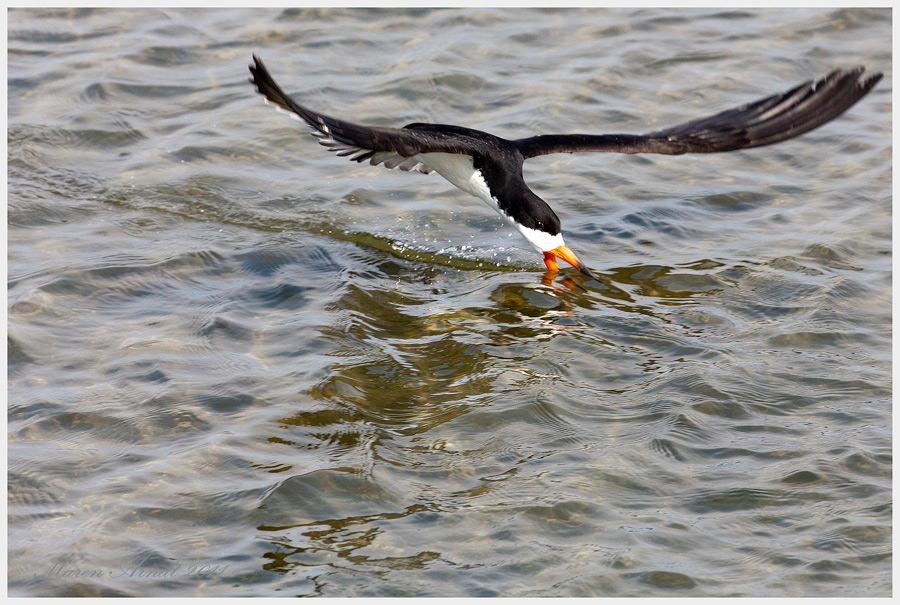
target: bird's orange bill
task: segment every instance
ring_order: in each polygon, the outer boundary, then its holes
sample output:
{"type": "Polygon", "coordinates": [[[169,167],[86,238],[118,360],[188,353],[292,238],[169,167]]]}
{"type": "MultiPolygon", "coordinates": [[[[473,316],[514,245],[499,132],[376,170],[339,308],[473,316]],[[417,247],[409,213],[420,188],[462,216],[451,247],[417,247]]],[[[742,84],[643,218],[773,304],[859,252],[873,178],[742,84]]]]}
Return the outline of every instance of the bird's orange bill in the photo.
{"type": "Polygon", "coordinates": [[[594,279],[598,279],[577,257],[567,246],[563,245],[554,249],[543,252],[545,265],[549,271],[556,272],[559,270],[557,260],[559,258],[573,266],[581,272],[594,279]]]}

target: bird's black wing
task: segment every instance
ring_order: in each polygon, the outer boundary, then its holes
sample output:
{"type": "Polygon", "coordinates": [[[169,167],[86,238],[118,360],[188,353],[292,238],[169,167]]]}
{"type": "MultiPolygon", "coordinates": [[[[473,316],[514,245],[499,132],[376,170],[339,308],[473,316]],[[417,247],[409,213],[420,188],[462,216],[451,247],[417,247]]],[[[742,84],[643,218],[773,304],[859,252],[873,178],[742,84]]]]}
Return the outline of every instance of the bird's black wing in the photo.
{"type": "MultiPolygon", "coordinates": [[[[415,170],[428,174],[433,171],[415,158],[418,153],[440,152],[475,155],[477,151],[468,138],[454,133],[449,126],[442,129],[426,128],[431,125],[413,124],[403,128],[368,127],[330,117],[311,110],[297,103],[283,91],[271,76],[262,61],[254,54],[254,64],[250,65],[251,81],[268,102],[287,112],[293,117],[303,120],[314,129],[312,133],[329,150],[356,162],[368,161],[373,165],[382,164],[388,168],[399,168],[406,171],[415,170]]],[[[469,131],[458,127],[454,127],[461,131],[469,131]]]]}
{"type": "Polygon", "coordinates": [[[675,155],[692,152],[699,153],[722,152],[768,145],[795,137],[821,126],[840,115],[868,93],[883,76],[880,72],[860,81],[865,68],[857,67],[848,71],[836,70],[817,81],[806,82],[784,93],[771,96],[715,115],[644,135],[542,135],[514,141],[525,158],[554,153],[588,152],[651,153],[675,155]]]}

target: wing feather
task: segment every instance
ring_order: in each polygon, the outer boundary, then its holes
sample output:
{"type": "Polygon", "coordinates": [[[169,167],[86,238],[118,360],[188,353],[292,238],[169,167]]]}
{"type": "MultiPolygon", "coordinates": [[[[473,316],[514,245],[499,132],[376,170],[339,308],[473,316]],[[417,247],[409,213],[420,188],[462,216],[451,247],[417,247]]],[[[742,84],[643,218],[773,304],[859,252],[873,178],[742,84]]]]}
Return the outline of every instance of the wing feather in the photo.
{"type": "Polygon", "coordinates": [[[544,154],[594,151],[599,152],[678,154],[722,152],[774,144],[804,134],[836,118],[869,93],[882,77],[881,72],[862,80],[863,67],[857,67],[848,71],[836,70],[815,82],[809,81],[799,85],[784,93],[770,96],[737,108],[724,111],[717,114],[644,135],[542,135],[514,141],[526,159],[544,154]]]}
{"type": "MultiPolygon", "coordinates": [[[[274,80],[259,57],[254,54],[250,70],[253,77],[249,80],[265,98],[267,102],[305,122],[313,129],[312,133],[324,147],[340,156],[360,163],[366,161],[373,165],[381,164],[388,168],[399,168],[406,171],[415,170],[426,174],[432,172],[431,168],[414,158],[419,153],[439,152],[475,155],[479,153],[477,137],[459,136],[459,133],[425,128],[420,124],[412,124],[403,128],[369,127],[331,117],[311,110],[301,105],[288,96],[274,80]]],[[[459,130],[474,133],[478,131],[459,130]]]]}

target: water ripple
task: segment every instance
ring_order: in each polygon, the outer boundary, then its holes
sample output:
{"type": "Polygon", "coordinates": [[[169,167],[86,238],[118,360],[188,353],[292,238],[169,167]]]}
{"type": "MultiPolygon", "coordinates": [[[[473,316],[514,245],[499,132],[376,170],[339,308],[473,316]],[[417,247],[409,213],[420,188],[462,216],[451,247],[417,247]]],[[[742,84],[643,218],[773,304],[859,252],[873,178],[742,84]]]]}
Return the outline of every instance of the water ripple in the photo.
{"type": "Polygon", "coordinates": [[[9,591],[16,596],[324,596],[329,597],[882,596],[891,594],[891,93],[890,10],[880,9],[389,9],[169,9],[13,9],[9,15],[8,207],[9,591]],[[758,98],[851,61],[888,74],[871,95],[828,126],[783,145],[732,154],[669,156],[597,154],[547,156],[529,161],[525,178],[560,214],[568,244],[599,276],[593,281],[568,268],[552,279],[528,245],[488,208],[431,176],[342,162],[323,152],[299,125],[271,111],[246,82],[250,51],[259,52],[285,90],[326,113],[386,127],[419,121],[466,124],[512,138],[543,132],[647,132],[758,98]]]}

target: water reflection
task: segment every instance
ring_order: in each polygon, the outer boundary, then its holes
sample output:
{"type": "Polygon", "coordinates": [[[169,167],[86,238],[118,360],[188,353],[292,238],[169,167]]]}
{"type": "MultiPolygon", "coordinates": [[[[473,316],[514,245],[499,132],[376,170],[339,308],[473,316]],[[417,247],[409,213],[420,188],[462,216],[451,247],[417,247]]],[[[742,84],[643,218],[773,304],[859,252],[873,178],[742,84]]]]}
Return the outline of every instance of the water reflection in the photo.
{"type": "MultiPolygon", "coordinates": [[[[425,283],[439,289],[442,277],[427,268],[397,273],[391,261],[380,265],[380,270],[348,285],[332,306],[334,321],[319,330],[332,345],[327,375],[303,393],[316,404],[278,420],[280,430],[269,442],[289,448],[316,453],[332,463],[310,473],[299,465],[273,465],[270,472],[292,475],[272,488],[256,515],[259,529],[271,535],[268,569],[286,572],[303,566],[314,577],[315,570],[351,566],[359,573],[379,574],[378,570],[452,565],[453,556],[419,538],[415,550],[396,538],[434,513],[485,507],[513,496],[540,508],[543,461],[593,447],[579,426],[577,407],[566,409],[569,401],[583,401],[592,390],[598,398],[591,413],[607,413],[618,422],[660,422],[669,415],[642,404],[603,403],[610,395],[617,397],[659,375],[659,354],[651,348],[636,347],[620,334],[629,317],[637,330],[648,322],[688,332],[659,311],[660,306],[635,302],[651,296],[684,305],[727,285],[710,273],[720,264],[702,260],[688,268],[645,266],[616,268],[601,275],[603,282],[571,283],[580,277],[561,276],[549,285],[536,274],[530,282],[503,272],[487,277],[492,286],[475,297],[476,290],[425,297],[410,285],[425,283]],[[619,374],[626,382],[607,380],[607,387],[579,388],[581,371],[576,360],[600,362],[603,374],[619,374]],[[611,315],[619,333],[606,340],[600,330],[584,333],[584,308],[611,315]],[[517,422],[530,437],[523,442],[509,441],[505,435],[517,422]],[[570,343],[565,357],[557,353],[563,335],[570,343]],[[390,287],[378,283],[388,276],[390,287]]],[[[676,451],[676,443],[659,439],[655,447],[676,451]]],[[[565,515],[549,514],[550,523],[564,523],[565,515]]]]}
{"type": "Polygon", "coordinates": [[[507,370],[515,355],[497,355],[501,349],[548,341],[581,325],[585,319],[573,310],[603,308],[657,321],[669,321],[650,305],[636,303],[633,299],[649,296],[683,304],[722,286],[714,276],[664,266],[618,268],[602,276],[605,283],[594,290],[595,281],[578,288],[570,286],[573,278],[563,278],[562,285],[508,281],[506,273],[484,300],[485,305],[453,307],[453,299],[424,298],[401,289],[367,288],[365,283],[351,283],[334,305],[336,321],[320,330],[334,347],[329,375],[307,393],[315,399],[347,406],[363,419],[404,427],[403,431],[425,431],[464,412],[468,406],[480,405],[495,392],[494,378],[507,370]],[[669,287],[676,282],[680,290],[669,287]]]}

